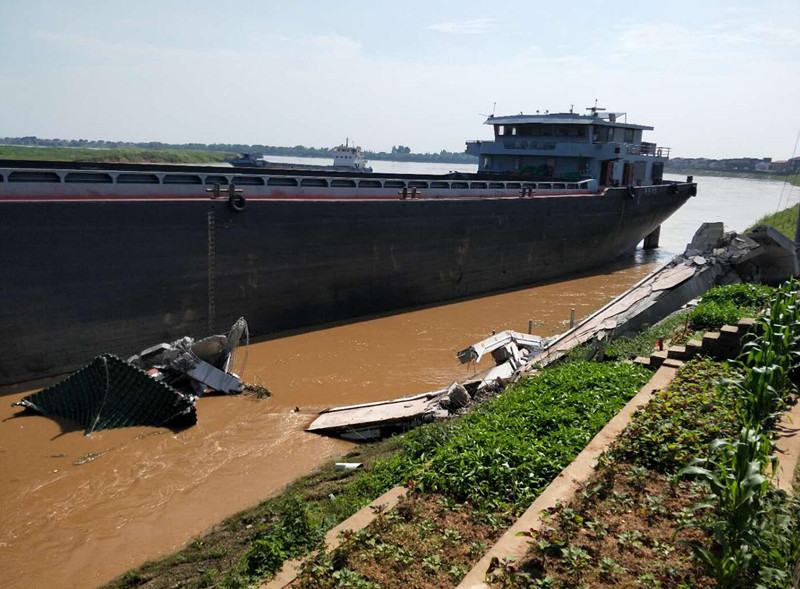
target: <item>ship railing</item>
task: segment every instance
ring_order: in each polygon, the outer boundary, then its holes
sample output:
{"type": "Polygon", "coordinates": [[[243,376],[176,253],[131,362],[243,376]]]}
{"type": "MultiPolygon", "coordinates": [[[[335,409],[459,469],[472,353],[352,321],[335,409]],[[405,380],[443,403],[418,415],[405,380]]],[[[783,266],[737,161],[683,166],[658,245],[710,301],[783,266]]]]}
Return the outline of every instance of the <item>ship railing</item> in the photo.
{"type": "Polygon", "coordinates": [[[626,154],[631,155],[635,155],[657,157],[670,157],[670,148],[657,146],[656,144],[644,142],[640,144],[626,144],[626,154]]]}

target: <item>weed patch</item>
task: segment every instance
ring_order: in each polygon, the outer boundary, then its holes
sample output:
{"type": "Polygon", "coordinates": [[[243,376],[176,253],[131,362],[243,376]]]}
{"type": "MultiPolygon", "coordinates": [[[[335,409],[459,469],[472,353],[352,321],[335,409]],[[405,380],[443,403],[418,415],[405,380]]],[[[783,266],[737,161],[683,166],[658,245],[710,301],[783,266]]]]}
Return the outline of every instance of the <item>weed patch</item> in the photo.
{"type": "Polygon", "coordinates": [[[683,366],[670,385],[664,390],[658,391],[646,407],[636,412],[628,426],[617,439],[612,452],[617,459],[664,473],[674,472],[693,458],[704,453],[708,444],[716,438],[734,435],[738,431],[734,396],[719,384],[722,380],[734,376],[736,371],[728,364],[716,362],[708,359],[695,359],[683,366]]]}
{"type": "Polygon", "coordinates": [[[699,304],[689,312],[688,321],[692,329],[717,329],[726,324],[736,324],[741,318],[754,315],[761,311],[768,303],[774,289],[768,286],[744,283],[739,284],[719,286],[711,289],[703,295],[699,304]]]}

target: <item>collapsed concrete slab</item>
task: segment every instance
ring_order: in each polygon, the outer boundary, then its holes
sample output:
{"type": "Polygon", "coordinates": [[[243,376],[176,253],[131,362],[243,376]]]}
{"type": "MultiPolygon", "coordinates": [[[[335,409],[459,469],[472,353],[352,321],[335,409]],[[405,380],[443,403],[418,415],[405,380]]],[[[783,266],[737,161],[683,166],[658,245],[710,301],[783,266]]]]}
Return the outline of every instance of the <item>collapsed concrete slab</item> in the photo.
{"type": "Polygon", "coordinates": [[[645,325],[652,325],[674,312],[716,285],[738,283],[743,281],[776,284],[798,274],[798,265],[793,242],[772,228],[758,227],[746,234],[724,233],[721,223],[704,223],[698,230],[686,251],[640,281],[628,290],[557,338],[537,357],[531,360],[523,370],[531,369],[534,365],[544,366],[557,360],[572,348],[593,341],[602,342],[627,332],[637,331],[645,325]]]}
{"type": "Polygon", "coordinates": [[[60,382],[25,397],[12,405],[28,408],[49,417],[69,419],[83,427],[85,435],[107,429],[132,426],[162,426],[172,424],[189,425],[196,422],[195,397],[183,393],[166,384],[151,377],[140,369],[114,355],[101,355],[91,363],[60,382]]]}
{"type": "Polygon", "coordinates": [[[307,430],[357,440],[374,439],[385,435],[394,429],[407,429],[433,419],[463,412],[489,391],[497,391],[539,367],[552,363],[577,346],[595,341],[600,349],[604,342],[621,334],[638,331],[646,324],[654,324],[698,297],[714,285],[738,283],[743,281],[778,283],[799,272],[793,243],[772,228],[757,228],[745,235],[724,231],[723,223],[703,223],[682,255],[678,256],[640,281],[628,290],[560,336],[547,338],[511,331],[502,331],[459,351],[457,355],[461,363],[477,362],[490,353],[496,365],[480,376],[462,384],[454,383],[449,388],[408,398],[324,410],[307,430]]]}
{"type": "Polygon", "coordinates": [[[441,410],[440,400],[442,396],[448,397],[448,390],[444,389],[405,398],[325,409],[319,415],[308,427],[306,431],[337,436],[347,440],[362,441],[383,437],[394,431],[411,428],[434,419],[437,411],[441,410]]]}

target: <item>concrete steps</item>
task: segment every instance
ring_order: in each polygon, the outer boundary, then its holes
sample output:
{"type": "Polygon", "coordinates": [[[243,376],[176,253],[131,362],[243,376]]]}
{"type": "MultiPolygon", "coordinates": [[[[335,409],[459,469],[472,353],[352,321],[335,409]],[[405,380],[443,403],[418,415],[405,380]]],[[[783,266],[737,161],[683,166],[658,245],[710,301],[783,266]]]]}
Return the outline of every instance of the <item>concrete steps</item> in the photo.
{"type": "Polygon", "coordinates": [[[736,357],[740,351],[743,337],[747,334],[755,323],[755,318],[743,318],[735,325],[723,325],[719,331],[706,332],[701,339],[692,339],[684,345],[674,345],[664,350],[654,352],[648,357],[637,357],[632,362],[656,369],[664,365],[676,367],[697,356],[701,355],[719,359],[730,359],[736,357]]]}

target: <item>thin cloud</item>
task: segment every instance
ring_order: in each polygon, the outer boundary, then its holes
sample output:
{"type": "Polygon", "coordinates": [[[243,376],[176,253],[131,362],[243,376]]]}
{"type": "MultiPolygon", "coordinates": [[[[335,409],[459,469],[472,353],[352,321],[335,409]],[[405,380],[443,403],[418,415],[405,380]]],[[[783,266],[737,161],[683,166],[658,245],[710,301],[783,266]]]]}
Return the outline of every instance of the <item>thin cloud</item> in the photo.
{"type": "Polygon", "coordinates": [[[497,26],[495,19],[487,18],[476,19],[457,21],[448,21],[434,24],[429,26],[428,28],[436,31],[451,34],[480,34],[488,32],[497,26]]]}
{"type": "Polygon", "coordinates": [[[33,37],[40,40],[58,45],[65,49],[106,57],[132,56],[143,57],[172,58],[176,57],[205,58],[212,56],[217,57],[225,56],[233,58],[242,56],[236,52],[225,50],[216,50],[212,51],[189,49],[163,45],[121,42],[110,42],[102,39],[47,31],[37,31],[33,33],[33,37]]]}
{"type": "Polygon", "coordinates": [[[327,52],[342,53],[353,53],[359,51],[363,45],[359,42],[348,37],[332,34],[334,35],[323,35],[311,38],[312,45],[327,52]]]}

